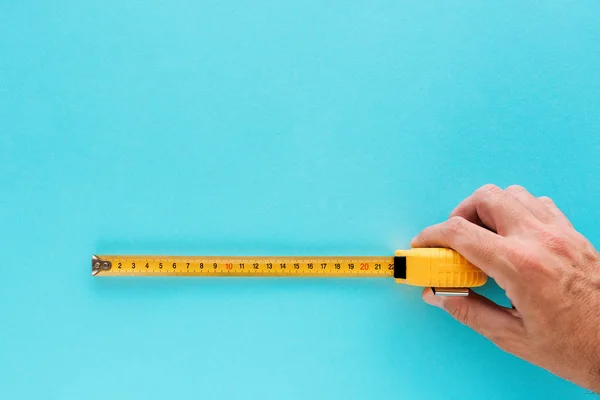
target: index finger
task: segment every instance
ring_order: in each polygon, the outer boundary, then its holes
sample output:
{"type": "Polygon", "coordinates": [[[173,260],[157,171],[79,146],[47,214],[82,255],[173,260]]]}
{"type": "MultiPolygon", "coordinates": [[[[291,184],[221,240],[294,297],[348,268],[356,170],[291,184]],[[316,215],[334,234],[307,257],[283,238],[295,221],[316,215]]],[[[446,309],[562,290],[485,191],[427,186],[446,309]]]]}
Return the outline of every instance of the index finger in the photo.
{"type": "Polygon", "coordinates": [[[482,227],[474,224],[461,217],[453,217],[445,222],[426,228],[412,240],[411,247],[442,247],[454,249],[489,276],[495,279],[500,286],[505,288],[506,280],[511,274],[510,265],[503,255],[506,248],[506,242],[505,238],[482,227]]]}

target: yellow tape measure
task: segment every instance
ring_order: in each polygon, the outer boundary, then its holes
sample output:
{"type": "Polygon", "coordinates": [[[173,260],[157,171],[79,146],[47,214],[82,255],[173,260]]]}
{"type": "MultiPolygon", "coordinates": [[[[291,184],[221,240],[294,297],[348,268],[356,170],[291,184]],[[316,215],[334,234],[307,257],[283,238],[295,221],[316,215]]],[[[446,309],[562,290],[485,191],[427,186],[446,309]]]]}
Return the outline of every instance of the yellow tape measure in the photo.
{"type": "Polygon", "coordinates": [[[105,255],[92,257],[92,276],[151,276],[248,277],[256,276],[269,277],[383,277],[394,278],[399,283],[435,288],[441,293],[458,295],[468,293],[464,290],[449,290],[447,289],[475,287],[485,284],[488,277],[454,250],[439,248],[398,250],[394,257],[232,257],[176,256],[149,256],[105,255]]]}

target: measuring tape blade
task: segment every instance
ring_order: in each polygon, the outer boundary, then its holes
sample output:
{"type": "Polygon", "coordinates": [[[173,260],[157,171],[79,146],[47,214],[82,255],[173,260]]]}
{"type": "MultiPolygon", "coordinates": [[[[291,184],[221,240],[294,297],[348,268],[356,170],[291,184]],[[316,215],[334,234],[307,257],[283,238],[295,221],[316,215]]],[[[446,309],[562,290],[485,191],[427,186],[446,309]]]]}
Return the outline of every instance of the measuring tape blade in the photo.
{"type": "Polygon", "coordinates": [[[394,257],[216,257],[156,256],[139,256],[105,255],[96,257],[92,263],[94,275],[117,276],[267,276],[334,277],[394,277],[394,257]]]}

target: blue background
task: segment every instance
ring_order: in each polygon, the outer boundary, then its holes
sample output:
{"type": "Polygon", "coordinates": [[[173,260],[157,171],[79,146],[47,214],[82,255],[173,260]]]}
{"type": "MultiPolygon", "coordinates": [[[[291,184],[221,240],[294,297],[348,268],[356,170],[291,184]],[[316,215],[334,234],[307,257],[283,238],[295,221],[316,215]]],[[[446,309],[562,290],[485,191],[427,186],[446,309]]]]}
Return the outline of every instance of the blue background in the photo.
{"type": "MultiPolygon", "coordinates": [[[[419,289],[397,285],[391,280],[91,279],[90,255],[96,253],[387,255],[407,245],[421,228],[444,219],[458,202],[483,183],[524,184],[537,195],[551,195],[583,233],[600,245],[600,2],[551,1],[252,1],[4,1],[0,8],[0,398],[106,398],[425,399],[590,398],[587,392],[509,355],[437,310],[422,303],[419,289]]],[[[503,303],[503,294],[491,283],[481,291],[503,303]]]]}

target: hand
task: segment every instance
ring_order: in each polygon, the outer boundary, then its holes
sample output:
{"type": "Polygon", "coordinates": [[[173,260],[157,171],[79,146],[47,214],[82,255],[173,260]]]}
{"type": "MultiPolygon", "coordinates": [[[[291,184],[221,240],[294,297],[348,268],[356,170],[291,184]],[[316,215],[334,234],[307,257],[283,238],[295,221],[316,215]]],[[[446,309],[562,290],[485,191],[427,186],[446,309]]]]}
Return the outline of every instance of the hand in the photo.
{"type": "Polygon", "coordinates": [[[504,308],[475,293],[463,298],[434,296],[430,288],[424,291],[423,298],[427,303],[442,308],[455,318],[486,337],[502,349],[548,370],[557,375],[596,392],[600,392],[600,255],[584,237],[576,231],[566,217],[548,197],[536,198],[520,186],[512,186],[504,190],[492,184],[479,189],[456,208],[446,222],[425,229],[411,243],[413,247],[446,247],[456,250],[498,283],[511,301],[513,308],[504,308]]]}

